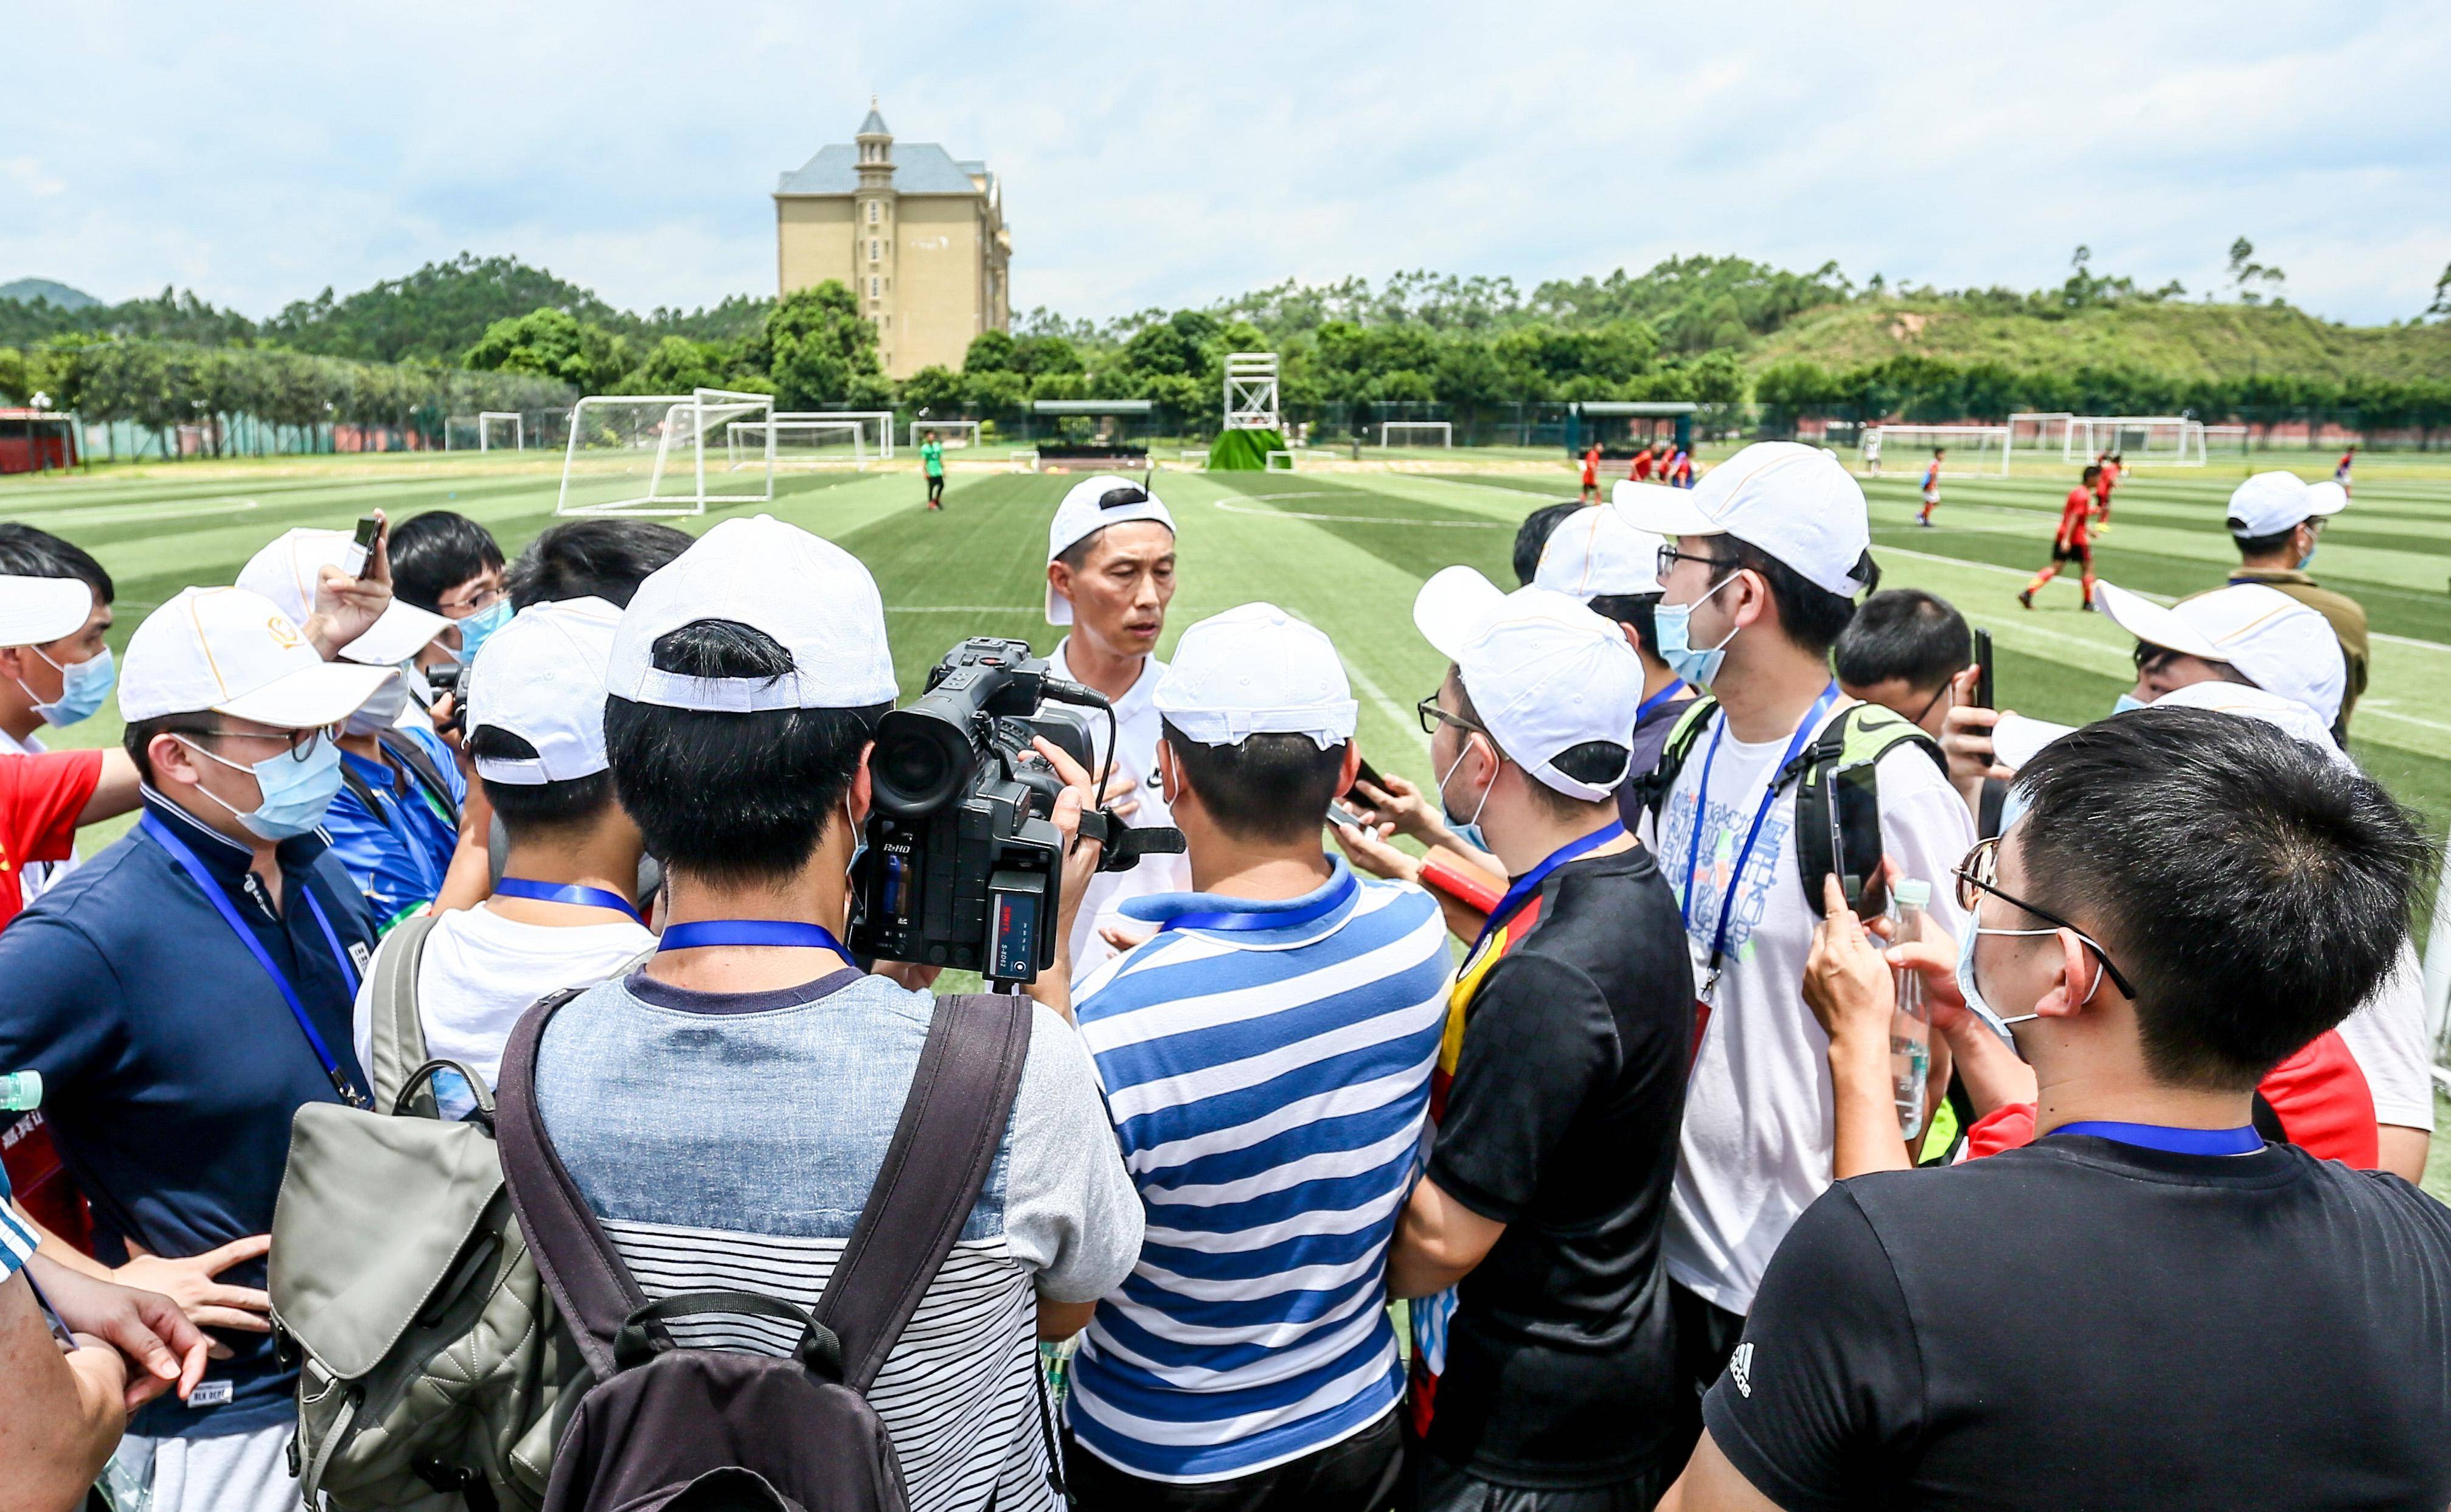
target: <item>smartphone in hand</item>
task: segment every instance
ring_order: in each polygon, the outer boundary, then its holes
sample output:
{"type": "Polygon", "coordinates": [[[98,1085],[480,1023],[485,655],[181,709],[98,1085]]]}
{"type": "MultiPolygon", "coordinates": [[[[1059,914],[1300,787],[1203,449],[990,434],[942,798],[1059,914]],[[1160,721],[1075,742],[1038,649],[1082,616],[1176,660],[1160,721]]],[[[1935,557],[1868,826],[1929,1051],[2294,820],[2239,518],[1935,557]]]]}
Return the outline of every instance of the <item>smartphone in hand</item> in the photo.
{"type": "Polygon", "coordinates": [[[368,513],[358,520],[348,550],[348,570],[352,577],[363,576],[382,534],[383,522],[380,516],[368,513]]]}
{"type": "Polygon", "coordinates": [[[1977,674],[1972,699],[1973,707],[1994,708],[1993,656],[1992,637],[1988,629],[1975,629],[1973,633],[1973,659],[1977,674]]]}

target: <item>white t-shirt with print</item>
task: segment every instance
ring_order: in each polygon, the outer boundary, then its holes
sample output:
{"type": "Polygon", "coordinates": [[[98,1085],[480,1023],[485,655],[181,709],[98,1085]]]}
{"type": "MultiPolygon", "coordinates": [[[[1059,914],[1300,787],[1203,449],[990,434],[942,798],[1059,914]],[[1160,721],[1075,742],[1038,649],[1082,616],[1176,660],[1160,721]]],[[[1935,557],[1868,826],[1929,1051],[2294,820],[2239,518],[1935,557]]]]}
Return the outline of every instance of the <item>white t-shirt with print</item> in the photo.
{"type": "MultiPolygon", "coordinates": [[[[1089,882],[1069,939],[1072,978],[1075,982],[1117,953],[1099,932],[1101,926],[1119,926],[1135,939],[1147,938],[1152,927],[1121,914],[1120,906],[1130,897],[1189,891],[1192,886],[1186,855],[1148,855],[1128,871],[1096,874],[1089,882]]],[[[1162,720],[1152,699],[1167,664],[1151,655],[1134,685],[1114,705],[1116,743],[1111,782],[1129,777],[1139,785],[1129,796],[1140,805],[1127,822],[1136,827],[1172,825],[1170,811],[1156,783],[1156,754],[1162,720]]],[[[1097,765],[1107,757],[1108,722],[1104,712],[1086,708],[1097,765]]],[[[1053,676],[1080,682],[1066,659],[1069,638],[1049,657],[1053,676]]]]}
{"type": "Polygon", "coordinates": [[[2404,944],[2395,968],[2362,1005],[2338,1026],[2341,1036],[2365,1076],[2380,1123],[2432,1131],[2435,1126],[2432,1065],[2422,969],[2413,945],[2404,944]]]}
{"type": "MultiPolygon", "coordinates": [[[[1672,1278],[1723,1309],[1748,1311],[1767,1264],[1792,1224],[1833,1180],[1834,1098],[1824,1032],[1801,994],[1802,972],[1820,909],[1808,905],[1794,855],[1794,783],[1775,798],[1736,884],[1721,974],[1689,1082],[1665,1259],[1672,1278]]],[[[1654,843],[1662,870],[1685,908],[1698,990],[1744,837],[1790,743],[1786,736],[1755,744],[1724,737],[1709,770],[1709,808],[1696,851],[1694,819],[1712,740],[1707,730],[1692,748],[1660,813],[1654,843]],[[1688,899],[1689,856],[1695,871],[1688,899]]],[[[1962,923],[1951,876],[1975,840],[1971,816],[1929,753],[1904,744],[1875,766],[1884,852],[1906,877],[1931,881],[1934,921],[1954,933],[1962,923]]]]}

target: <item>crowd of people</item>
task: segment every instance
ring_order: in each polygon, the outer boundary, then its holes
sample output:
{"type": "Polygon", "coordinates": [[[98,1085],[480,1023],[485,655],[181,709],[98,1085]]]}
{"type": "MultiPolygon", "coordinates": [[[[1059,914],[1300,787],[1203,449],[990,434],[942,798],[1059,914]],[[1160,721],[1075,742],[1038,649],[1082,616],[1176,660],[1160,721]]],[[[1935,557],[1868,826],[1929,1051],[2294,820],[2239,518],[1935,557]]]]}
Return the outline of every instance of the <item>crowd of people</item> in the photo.
{"type": "Polygon", "coordinates": [[[2408,922],[2427,843],[2342,745],[2366,671],[2363,614],[2304,573],[2346,491],[2258,473],[2231,500],[2239,574],[2172,605],[2086,578],[2087,599],[2135,640],[2135,685],[2082,728],[2027,718],[1954,606],[1880,583],[1862,489],[1829,452],[1774,442],[1669,481],[1538,509],[1517,536],[1511,591],[1459,564],[1422,585],[1413,627],[1445,671],[1417,704],[1433,780],[1418,785],[1367,760],[1343,657],[1323,631],[1265,601],[1205,618],[1158,655],[1180,569],[1174,517],[1145,482],[1083,479],[1048,522],[1049,684],[1105,704],[1081,749],[1036,733],[1023,754],[1062,855],[1046,969],[1013,994],[938,993],[938,968],[853,951],[867,880],[906,863],[872,751],[898,690],[878,586],[854,556],[771,517],[725,519],[699,538],[637,519],[562,522],[513,557],[461,515],[282,535],[225,587],[189,587],[147,616],[112,660],[112,579],[88,552],[34,528],[0,528],[0,1072],[19,1072],[0,1211],[0,1509],[60,1512],[99,1488],[129,1512],[483,1511],[676,1504],[824,1505],[1592,1512],[1624,1508],[2444,1506],[2451,1491],[2451,1212],[2417,1189],[2433,1129],[2430,1042],[2408,922]],[[37,737],[117,693],[121,749],[49,754],[37,737]],[[1182,848],[1101,870],[1118,824],[1180,832],[1182,848]],[[78,826],[135,812],[128,834],[80,859],[78,826]]]}

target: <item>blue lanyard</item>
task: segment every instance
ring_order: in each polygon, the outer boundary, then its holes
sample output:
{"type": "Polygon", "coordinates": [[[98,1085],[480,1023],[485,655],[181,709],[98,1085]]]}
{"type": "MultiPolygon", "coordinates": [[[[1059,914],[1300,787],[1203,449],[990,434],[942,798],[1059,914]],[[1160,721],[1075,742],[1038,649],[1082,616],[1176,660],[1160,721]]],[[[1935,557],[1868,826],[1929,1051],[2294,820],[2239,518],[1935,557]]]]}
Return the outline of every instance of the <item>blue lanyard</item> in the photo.
{"type": "MultiPolygon", "coordinates": [[[[1721,900],[1719,916],[1706,970],[1711,974],[1704,990],[1706,998],[1717,973],[1733,917],[1735,893],[1770,809],[1774,806],[1780,785],[1780,776],[1815,733],[1822,717],[1840,697],[1834,680],[1826,687],[1801,719],[1777,764],[1772,770],[1721,900]]],[[[1728,723],[1723,710],[1715,729],[1700,778],[1689,843],[1688,875],[1680,909],[1684,924],[1690,929],[1698,866],[1699,839],[1705,826],[1711,772],[1728,723]]]]}
{"type": "Polygon", "coordinates": [[[620,912],[643,926],[644,919],[629,900],[618,893],[607,890],[575,884],[553,884],[504,876],[494,885],[495,894],[531,900],[597,907],[620,912]]]}
{"type": "Polygon", "coordinates": [[[1686,684],[1678,678],[1657,693],[1642,700],[1637,709],[1637,726],[1653,711],[1686,689],[1686,684]]]}
{"type": "MultiPolygon", "coordinates": [[[[208,901],[273,981],[322,1066],[338,1097],[344,1103],[359,1108],[372,1107],[371,1099],[351,1082],[331,1052],[290,983],[249,927],[240,917],[224,890],[193,851],[153,814],[147,812],[139,824],[199,886],[208,901]]],[[[358,975],[309,883],[300,878],[293,891],[303,898],[324,937],[352,996],[358,988],[358,975]]]]}
{"type": "Polygon", "coordinates": [[[2111,1121],[2083,1121],[2060,1125],[2049,1133],[2085,1135],[2173,1153],[2226,1156],[2252,1153],[2265,1148],[2265,1138],[2252,1125],[2222,1129],[2191,1129],[2111,1121]]]}
{"type": "Polygon", "coordinates": [[[1343,906],[1358,893],[1359,883],[1350,871],[1339,866],[1340,878],[1326,885],[1325,895],[1299,908],[1262,912],[1189,912],[1173,915],[1158,925],[1160,933],[1189,929],[1233,932],[1261,931],[1292,928],[1318,920],[1343,906]]]}
{"type": "Polygon", "coordinates": [[[809,948],[828,950],[850,961],[852,953],[832,932],[817,924],[799,921],[741,919],[715,919],[667,925],[657,946],[659,952],[719,946],[755,946],[809,948]]]}
{"type": "Polygon", "coordinates": [[[1527,898],[1533,894],[1549,874],[1561,866],[1626,834],[1622,820],[1614,820],[1600,829],[1559,848],[1521,876],[1512,881],[1496,907],[1489,913],[1466,958],[1476,955],[1492,933],[1527,898]]]}

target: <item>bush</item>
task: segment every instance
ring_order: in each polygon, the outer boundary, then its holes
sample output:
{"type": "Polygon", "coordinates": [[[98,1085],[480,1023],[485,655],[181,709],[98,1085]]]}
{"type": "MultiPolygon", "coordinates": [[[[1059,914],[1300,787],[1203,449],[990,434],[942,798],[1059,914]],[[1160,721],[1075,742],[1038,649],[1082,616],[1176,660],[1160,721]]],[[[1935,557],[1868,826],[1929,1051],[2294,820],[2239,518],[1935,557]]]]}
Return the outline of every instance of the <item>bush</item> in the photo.
{"type": "Polygon", "coordinates": [[[1213,471],[1265,471],[1267,452],[1286,450],[1283,434],[1276,430],[1239,429],[1223,431],[1209,447],[1206,466],[1213,471]]]}

